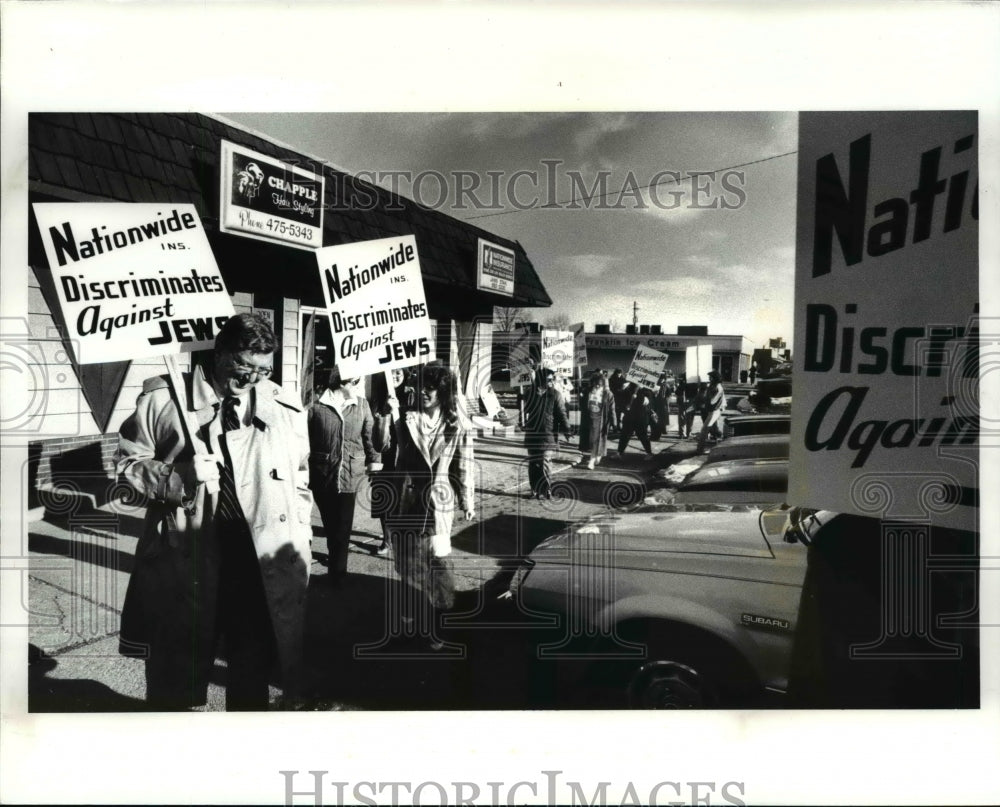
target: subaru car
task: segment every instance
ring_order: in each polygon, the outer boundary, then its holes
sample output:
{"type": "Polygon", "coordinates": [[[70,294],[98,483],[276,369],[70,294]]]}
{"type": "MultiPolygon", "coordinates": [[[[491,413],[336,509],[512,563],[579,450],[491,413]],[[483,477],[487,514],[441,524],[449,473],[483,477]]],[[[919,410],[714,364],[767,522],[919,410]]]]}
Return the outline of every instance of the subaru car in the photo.
{"type": "Polygon", "coordinates": [[[795,508],[708,504],[702,505],[647,505],[633,512],[596,515],[539,544],[515,573],[509,591],[524,613],[538,619],[556,619],[555,638],[536,647],[537,658],[550,660],[564,671],[560,685],[574,694],[567,705],[579,708],[752,708],[779,704],[788,684],[792,648],[807,563],[806,550],[810,533],[823,519],[795,508]]]}

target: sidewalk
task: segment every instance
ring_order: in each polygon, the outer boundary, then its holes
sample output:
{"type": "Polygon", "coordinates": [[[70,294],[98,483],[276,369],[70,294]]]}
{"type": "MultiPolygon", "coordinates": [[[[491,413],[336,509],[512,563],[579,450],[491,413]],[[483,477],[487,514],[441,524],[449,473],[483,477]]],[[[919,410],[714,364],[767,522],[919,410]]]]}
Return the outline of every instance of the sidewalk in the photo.
{"type": "MultiPolygon", "coordinates": [[[[47,518],[26,523],[24,541],[30,556],[28,593],[30,654],[29,679],[30,708],[34,711],[131,711],[143,708],[144,687],[143,662],[117,655],[119,619],[145,508],[114,501],[94,508],[82,499],[68,498],[60,502],[49,496],[47,518]]],[[[477,505],[473,522],[457,522],[452,555],[462,603],[456,624],[471,626],[502,590],[522,557],[543,539],[600,510],[638,504],[647,496],[655,471],[672,461],[674,450],[692,448],[666,436],[653,447],[663,455],[651,463],[634,440],[623,457],[609,457],[592,471],[580,467],[576,442],[562,446],[553,463],[554,479],[552,500],[530,499],[522,432],[475,438],[477,505]]],[[[317,681],[339,680],[327,708],[436,708],[421,676],[416,674],[409,690],[397,691],[398,668],[385,664],[358,665],[357,646],[378,641],[384,631],[383,618],[389,582],[394,578],[392,559],[373,554],[382,539],[379,521],[370,517],[367,494],[359,495],[348,565],[349,585],[335,592],[326,582],[327,545],[317,511],[313,512],[314,542],[307,610],[307,664],[317,681]],[[381,679],[388,691],[381,691],[376,681],[381,679]]],[[[210,686],[209,711],[223,708],[223,688],[215,683],[210,686]]],[[[452,689],[445,685],[436,696],[451,704],[452,689]]]]}

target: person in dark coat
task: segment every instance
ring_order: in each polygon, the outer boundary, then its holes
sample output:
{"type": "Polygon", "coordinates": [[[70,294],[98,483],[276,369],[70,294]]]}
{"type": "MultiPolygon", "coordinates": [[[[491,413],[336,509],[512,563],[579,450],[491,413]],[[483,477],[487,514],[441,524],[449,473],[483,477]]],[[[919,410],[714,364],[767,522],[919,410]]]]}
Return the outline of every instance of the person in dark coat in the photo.
{"type": "Polygon", "coordinates": [[[570,439],[570,431],[562,393],[555,386],[555,372],[547,367],[536,371],[536,381],[532,386],[526,403],[525,428],[525,444],[528,456],[528,473],[531,496],[538,498],[551,498],[551,460],[553,452],[558,449],[559,433],[565,434],[567,443],[570,439]]]}
{"type": "Polygon", "coordinates": [[[648,389],[637,388],[633,394],[629,407],[623,419],[621,435],[619,439],[618,449],[619,455],[623,455],[632,435],[636,435],[649,457],[653,457],[649,435],[649,430],[656,421],[656,416],[652,406],[652,395],[648,389]]]}
{"type": "Polygon", "coordinates": [[[398,448],[397,432],[394,424],[408,412],[416,408],[417,395],[415,375],[411,370],[398,368],[390,372],[392,390],[387,389],[381,374],[373,377],[374,399],[376,403],[373,414],[375,424],[373,435],[383,432],[383,426],[388,425],[388,439],[375,446],[380,455],[382,470],[371,477],[371,516],[379,519],[382,527],[383,540],[374,553],[380,556],[390,555],[391,547],[385,518],[392,502],[392,480],[398,448]]]}
{"type": "Polygon", "coordinates": [[[690,425],[687,424],[687,417],[686,413],[688,408],[686,377],[682,375],[677,377],[676,383],[675,398],[678,420],[678,436],[682,439],[690,435],[690,425]]]}
{"type": "Polygon", "coordinates": [[[295,702],[300,681],[306,594],[309,576],[312,499],[308,489],[306,417],[297,396],[269,380],[277,341],[268,320],[251,313],[229,318],[217,337],[210,371],[198,366],[184,377],[184,389],[177,390],[186,411],[182,413],[166,376],[147,379],[133,414],[121,425],[117,467],[124,480],[147,500],[145,524],[137,546],[121,619],[120,652],[145,659],[146,699],[155,710],[189,709],[205,704],[219,640],[223,642],[227,661],[226,710],[267,710],[272,667],[277,663],[286,703],[295,702]]]}
{"type": "Polygon", "coordinates": [[[319,509],[327,539],[329,555],[329,580],[333,586],[340,586],[347,578],[347,563],[357,495],[365,480],[366,473],[382,470],[371,440],[373,418],[368,402],[360,392],[361,378],[343,379],[335,366],[331,371],[327,389],[309,408],[308,419],[310,447],[309,467],[311,488],[319,509]]]}
{"type": "Polygon", "coordinates": [[[616,412],[616,418],[614,426],[615,430],[620,430],[622,419],[628,404],[628,397],[625,391],[627,381],[621,368],[616,368],[613,372],[608,380],[608,387],[614,397],[616,412]]]}
{"type": "Polygon", "coordinates": [[[662,374],[659,378],[653,401],[653,409],[656,416],[656,420],[651,429],[651,439],[657,441],[661,438],[669,423],[669,408],[668,404],[669,398],[673,391],[666,374],[662,374]]]}
{"type": "Polygon", "coordinates": [[[615,421],[615,406],[614,397],[607,387],[606,377],[601,370],[596,370],[590,375],[588,386],[580,395],[580,425],[579,446],[582,456],[581,464],[591,470],[603,459],[607,452],[607,438],[611,426],[615,421]]]}
{"type": "Polygon", "coordinates": [[[703,383],[690,383],[685,385],[685,406],[683,420],[686,437],[690,437],[692,432],[695,416],[701,416],[704,407],[707,385],[703,383]]]}

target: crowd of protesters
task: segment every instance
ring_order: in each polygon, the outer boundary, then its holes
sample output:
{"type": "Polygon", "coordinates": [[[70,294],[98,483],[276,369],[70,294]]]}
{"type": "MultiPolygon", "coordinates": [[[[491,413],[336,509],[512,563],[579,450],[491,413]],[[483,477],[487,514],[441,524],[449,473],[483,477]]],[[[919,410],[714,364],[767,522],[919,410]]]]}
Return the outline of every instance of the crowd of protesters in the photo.
{"type": "MultiPolygon", "coordinates": [[[[440,613],[455,604],[455,581],[450,559],[456,515],[470,522],[475,516],[472,433],[459,415],[457,377],[438,361],[371,377],[371,404],[361,379],[331,367],[323,390],[309,408],[269,379],[278,342],[268,321],[254,313],[232,317],[219,334],[209,369],[197,365],[181,385],[162,377],[147,380],[134,413],[122,426],[117,470],[150,502],[122,614],[121,652],[146,658],[147,698],[155,709],[187,709],[204,705],[217,642],[222,641],[227,661],[227,710],[266,710],[272,668],[278,669],[286,699],[293,703],[299,692],[306,596],[311,558],[311,515],[314,500],[327,538],[329,585],[342,589],[348,582],[348,556],[359,490],[370,485],[371,515],[381,521],[382,535],[375,554],[392,557],[398,580],[386,606],[399,631],[434,652],[444,646],[437,633],[440,613]]],[[[619,456],[635,437],[648,457],[670,422],[669,398],[676,397],[679,437],[691,436],[694,418],[700,414],[699,451],[715,436],[725,397],[718,373],[710,373],[708,385],[662,376],[653,391],[628,382],[620,369],[592,371],[578,397],[580,468],[592,470],[609,454],[608,440],[616,436],[619,456]]],[[[571,436],[566,379],[547,367],[537,367],[520,399],[530,497],[552,499],[552,457],[571,436]]]]}

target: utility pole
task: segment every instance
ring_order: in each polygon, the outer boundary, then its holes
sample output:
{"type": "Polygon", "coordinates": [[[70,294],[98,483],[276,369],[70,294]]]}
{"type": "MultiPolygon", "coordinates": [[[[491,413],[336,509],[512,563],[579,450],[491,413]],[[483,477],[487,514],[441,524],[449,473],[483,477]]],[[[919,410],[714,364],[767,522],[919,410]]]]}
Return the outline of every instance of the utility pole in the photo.
{"type": "Polygon", "coordinates": [[[637,301],[634,301],[633,306],[633,325],[638,328],[638,315],[639,307],[637,301]]]}

